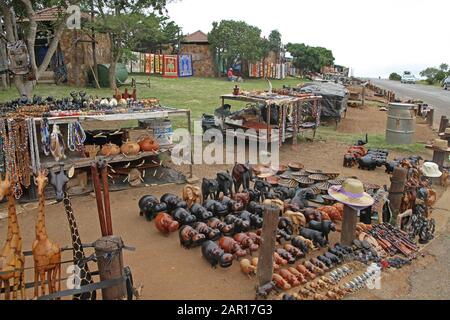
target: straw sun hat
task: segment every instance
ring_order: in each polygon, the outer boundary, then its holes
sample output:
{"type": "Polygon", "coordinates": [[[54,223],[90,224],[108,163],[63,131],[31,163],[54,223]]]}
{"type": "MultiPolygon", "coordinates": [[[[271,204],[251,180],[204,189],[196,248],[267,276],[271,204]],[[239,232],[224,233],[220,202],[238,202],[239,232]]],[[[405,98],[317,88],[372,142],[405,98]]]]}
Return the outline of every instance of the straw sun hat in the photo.
{"type": "Polygon", "coordinates": [[[443,173],[439,170],[439,166],[436,163],[432,162],[425,162],[422,167],[422,171],[424,176],[430,178],[437,178],[441,177],[443,173]]]}
{"type": "Polygon", "coordinates": [[[348,179],[340,186],[332,186],[328,191],[329,195],[339,202],[355,207],[360,208],[364,208],[372,206],[374,203],[374,199],[368,194],[364,191],[364,187],[362,182],[358,180],[354,179],[348,179]]]}

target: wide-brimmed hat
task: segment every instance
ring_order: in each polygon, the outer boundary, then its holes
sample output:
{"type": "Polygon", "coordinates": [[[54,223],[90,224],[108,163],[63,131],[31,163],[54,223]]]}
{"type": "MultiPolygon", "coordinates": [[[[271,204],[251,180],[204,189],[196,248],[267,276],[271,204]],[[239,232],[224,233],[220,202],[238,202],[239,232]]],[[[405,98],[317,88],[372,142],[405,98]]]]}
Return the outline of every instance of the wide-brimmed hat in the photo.
{"type": "Polygon", "coordinates": [[[340,186],[333,186],[328,190],[328,194],[335,199],[340,202],[348,205],[354,207],[361,208],[366,208],[371,206],[374,204],[374,200],[368,193],[364,192],[364,186],[362,182],[358,180],[354,179],[348,179],[340,186]]]}
{"type": "Polygon", "coordinates": [[[436,163],[432,162],[427,162],[425,163],[424,163],[421,169],[423,173],[424,176],[430,178],[437,178],[441,177],[443,173],[439,170],[439,166],[436,163]]]}

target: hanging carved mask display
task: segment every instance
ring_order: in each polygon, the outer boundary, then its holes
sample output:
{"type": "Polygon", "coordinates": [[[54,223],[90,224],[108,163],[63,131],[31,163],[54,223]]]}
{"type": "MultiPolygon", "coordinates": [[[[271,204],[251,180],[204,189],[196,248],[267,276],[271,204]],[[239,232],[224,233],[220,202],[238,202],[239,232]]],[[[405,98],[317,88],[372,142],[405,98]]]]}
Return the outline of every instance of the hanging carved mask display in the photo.
{"type": "Polygon", "coordinates": [[[9,68],[12,73],[18,75],[25,75],[29,73],[30,69],[30,61],[28,49],[24,41],[20,40],[15,42],[7,44],[9,63],[9,68]]]}

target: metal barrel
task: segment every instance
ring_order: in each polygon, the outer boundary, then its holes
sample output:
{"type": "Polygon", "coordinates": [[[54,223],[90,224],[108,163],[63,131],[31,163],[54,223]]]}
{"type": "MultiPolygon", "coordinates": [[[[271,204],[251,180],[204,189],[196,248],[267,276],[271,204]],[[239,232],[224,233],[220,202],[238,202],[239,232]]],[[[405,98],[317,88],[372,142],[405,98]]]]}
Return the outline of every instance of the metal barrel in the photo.
{"type": "Polygon", "coordinates": [[[394,145],[405,144],[412,144],[414,141],[415,127],[416,119],[414,110],[415,106],[414,104],[391,103],[389,106],[387,123],[386,138],[386,143],[394,145]]]}

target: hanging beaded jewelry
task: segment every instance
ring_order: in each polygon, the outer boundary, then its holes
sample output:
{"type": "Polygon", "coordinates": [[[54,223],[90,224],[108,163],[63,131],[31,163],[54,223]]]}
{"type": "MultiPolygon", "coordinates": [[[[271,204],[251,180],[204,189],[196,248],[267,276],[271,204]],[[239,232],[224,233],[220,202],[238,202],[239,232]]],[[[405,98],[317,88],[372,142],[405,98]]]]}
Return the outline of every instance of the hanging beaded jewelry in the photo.
{"type": "Polygon", "coordinates": [[[67,143],[69,150],[73,152],[76,151],[82,151],[86,139],[86,135],[84,130],[81,125],[80,122],[76,121],[76,122],[68,124],[68,143],[67,143]]]}
{"type": "Polygon", "coordinates": [[[50,133],[48,120],[45,116],[42,120],[41,127],[41,141],[42,149],[45,155],[48,156],[50,153],[50,142],[51,144],[50,137],[50,133]]]}

